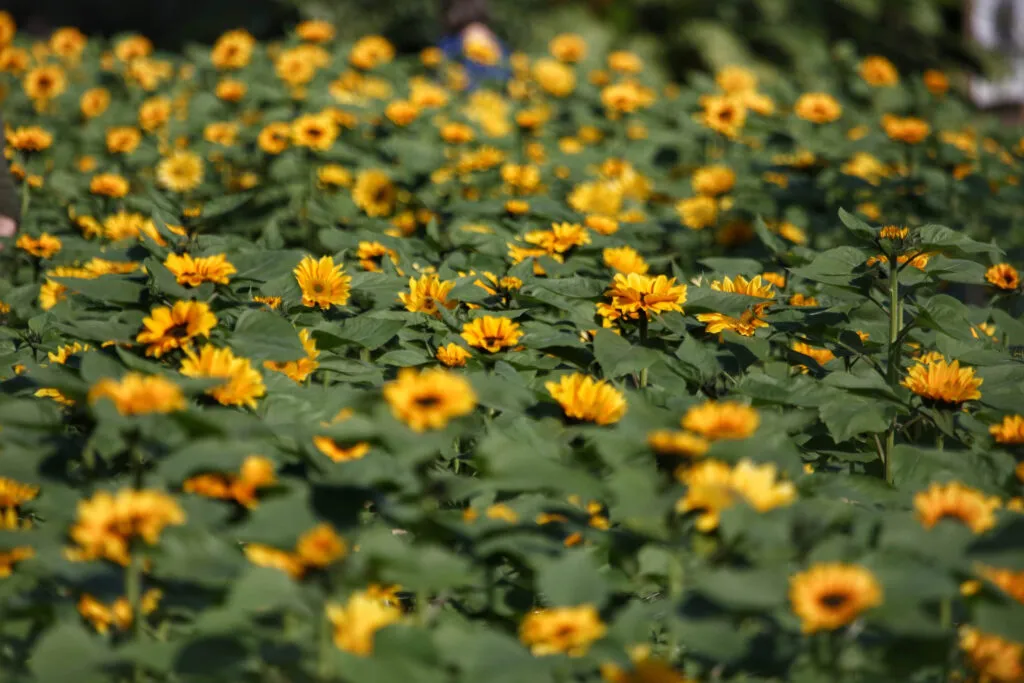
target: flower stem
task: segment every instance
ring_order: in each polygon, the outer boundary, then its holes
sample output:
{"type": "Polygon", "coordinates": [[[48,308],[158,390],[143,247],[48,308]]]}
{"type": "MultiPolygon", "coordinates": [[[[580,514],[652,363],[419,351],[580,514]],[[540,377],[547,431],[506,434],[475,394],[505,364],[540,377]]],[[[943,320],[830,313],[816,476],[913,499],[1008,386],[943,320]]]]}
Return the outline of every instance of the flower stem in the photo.
{"type": "MultiPolygon", "coordinates": [[[[640,345],[646,347],[648,340],[648,319],[646,311],[641,310],[639,320],[639,337],[640,345]]],[[[638,388],[646,388],[648,381],[648,368],[644,367],[639,373],[638,388]]]]}
{"type": "MultiPolygon", "coordinates": [[[[136,552],[131,555],[128,567],[125,570],[125,588],[126,598],[130,607],[132,620],[130,629],[132,640],[138,642],[142,636],[142,571],[143,559],[140,553],[136,552]]],[[[140,683],[146,679],[141,665],[136,663],[133,668],[133,682],[140,683]]]]}
{"type": "Polygon", "coordinates": [[[331,665],[329,656],[332,645],[332,639],[331,635],[332,626],[327,614],[326,609],[322,609],[319,632],[319,639],[317,657],[317,676],[318,680],[325,681],[329,679],[331,674],[331,665]]]}
{"type": "MultiPolygon", "coordinates": [[[[891,388],[896,389],[899,377],[900,357],[900,343],[899,339],[903,324],[902,305],[899,298],[899,274],[896,254],[892,252],[889,256],[889,286],[890,304],[889,309],[890,321],[888,359],[888,382],[891,388]]],[[[886,483],[893,484],[893,472],[892,463],[898,419],[894,416],[887,435],[885,453],[884,469],[886,483]]]]}

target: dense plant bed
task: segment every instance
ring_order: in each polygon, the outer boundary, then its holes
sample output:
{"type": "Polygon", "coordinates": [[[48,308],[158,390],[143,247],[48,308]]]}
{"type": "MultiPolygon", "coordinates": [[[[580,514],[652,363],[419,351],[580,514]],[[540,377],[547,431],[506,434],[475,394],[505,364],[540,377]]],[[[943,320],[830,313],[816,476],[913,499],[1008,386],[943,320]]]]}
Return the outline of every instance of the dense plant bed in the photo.
{"type": "MultiPolygon", "coordinates": [[[[978,129],[939,73],[898,74],[884,58],[848,56],[843,78],[814,93],[732,68],[682,88],[653,82],[632,53],[593,54],[573,35],[553,40],[550,55],[512,56],[510,83],[473,88],[434,52],[402,61],[380,37],[336,44],[330,25],[306,23],[283,45],[262,45],[237,32],[182,57],[154,56],[140,36],[99,44],[68,28],[36,46],[10,35],[0,13],[0,75],[9,159],[24,196],[21,234],[3,252],[0,426],[0,663],[6,680],[560,682],[1021,680],[1024,636],[1024,416],[1024,324],[1019,319],[1020,131],[978,129]]],[[[474,45],[472,57],[489,61],[487,45],[474,45]]]]}

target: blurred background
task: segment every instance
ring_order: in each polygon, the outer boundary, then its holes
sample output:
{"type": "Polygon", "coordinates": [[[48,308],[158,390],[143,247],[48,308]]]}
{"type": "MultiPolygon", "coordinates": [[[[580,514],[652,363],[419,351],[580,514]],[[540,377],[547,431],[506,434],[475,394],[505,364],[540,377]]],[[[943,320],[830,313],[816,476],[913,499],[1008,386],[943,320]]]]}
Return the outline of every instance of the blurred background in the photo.
{"type": "MultiPolygon", "coordinates": [[[[629,46],[678,80],[692,70],[714,68],[726,63],[743,63],[766,72],[781,70],[807,76],[827,67],[835,44],[850,40],[861,54],[884,53],[901,68],[988,67],[963,47],[964,0],[489,0],[495,31],[515,49],[539,50],[553,34],[567,29],[583,34],[596,48],[602,45],[629,46]]],[[[438,0],[101,0],[2,0],[0,6],[14,14],[21,28],[44,35],[62,25],[76,26],[89,34],[111,35],[127,32],[142,32],[163,49],[175,50],[189,43],[210,43],[225,30],[242,26],[261,39],[272,38],[303,17],[332,19],[344,37],[383,33],[402,50],[415,51],[438,40],[438,0]]]]}

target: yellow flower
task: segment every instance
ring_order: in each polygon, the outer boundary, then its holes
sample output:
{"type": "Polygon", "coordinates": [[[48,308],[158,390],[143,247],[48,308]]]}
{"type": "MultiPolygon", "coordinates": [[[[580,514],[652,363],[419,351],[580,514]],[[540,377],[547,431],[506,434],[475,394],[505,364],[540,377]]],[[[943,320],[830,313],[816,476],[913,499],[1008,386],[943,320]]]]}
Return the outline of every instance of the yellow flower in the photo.
{"type": "Polygon", "coordinates": [[[335,264],[332,256],[323,256],[318,260],[311,256],[305,256],[293,271],[302,293],[302,304],[308,307],[318,306],[324,311],[335,305],[344,306],[349,300],[351,288],[351,277],[343,272],[343,264],[335,264]]]}
{"type": "Polygon", "coordinates": [[[328,164],[317,169],[317,176],[318,182],[321,187],[349,187],[353,181],[353,177],[350,171],[345,167],[335,164],[328,164]]]}
{"type": "Polygon", "coordinates": [[[22,82],[26,94],[33,100],[49,100],[61,95],[67,88],[67,77],[62,68],[56,65],[50,64],[38,66],[29,71],[22,82]]]}
{"type": "Polygon", "coordinates": [[[300,23],[296,28],[296,33],[300,39],[310,42],[319,43],[332,41],[335,36],[335,28],[330,22],[323,20],[308,20],[300,23]]]}
{"type": "Polygon", "coordinates": [[[353,202],[370,217],[388,216],[393,213],[397,192],[389,177],[384,171],[376,169],[370,169],[358,172],[352,192],[353,202]]]}
{"type": "Polygon", "coordinates": [[[859,73],[862,79],[868,84],[875,87],[886,87],[898,85],[899,79],[899,74],[892,62],[886,58],[881,56],[873,55],[865,58],[861,63],[859,67],[859,73]]]}
{"type": "Polygon", "coordinates": [[[928,400],[949,404],[959,404],[967,401],[981,399],[981,394],[979,389],[983,382],[983,378],[976,378],[974,368],[960,367],[959,360],[948,363],[944,360],[931,363],[918,363],[911,367],[902,384],[916,394],[928,400]]]}
{"type": "Polygon", "coordinates": [[[560,607],[534,610],[526,616],[520,624],[519,633],[521,642],[529,647],[533,656],[544,656],[556,654],[565,654],[575,658],[586,654],[591,644],[605,636],[607,629],[595,607],[591,605],[582,605],[575,607],[560,607]]]}
{"type": "Polygon", "coordinates": [[[281,153],[287,149],[291,141],[291,127],[288,123],[282,122],[273,122],[265,126],[260,132],[257,138],[257,143],[261,150],[267,153],[276,155],[281,153]]]}
{"type": "Polygon", "coordinates": [[[347,554],[347,546],[344,541],[329,524],[320,524],[312,529],[302,534],[298,540],[295,551],[296,556],[308,567],[324,568],[341,559],[347,554]]]}
{"type": "Polygon", "coordinates": [[[587,45],[585,41],[579,34],[573,33],[561,33],[552,38],[548,45],[551,55],[561,61],[569,63],[575,63],[584,59],[587,53],[587,45]]]}
{"type": "Polygon", "coordinates": [[[0,551],[0,578],[5,578],[11,576],[13,572],[14,566],[18,563],[34,557],[35,553],[33,548],[29,546],[17,546],[8,550],[0,551]]]}
{"type": "Polygon", "coordinates": [[[715,197],[728,193],[734,187],[736,178],[735,172],[724,166],[710,166],[697,169],[690,180],[694,191],[701,195],[715,197]]]}
{"type": "Polygon", "coordinates": [[[34,238],[24,233],[19,236],[15,244],[16,247],[25,251],[34,256],[45,259],[50,259],[60,251],[62,247],[62,243],[60,239],[43,231],[38,238],[34,238]]]}
{"type": "Polygon", "coordinates": [[[697,118],[699,122],[708,128],[728,138],[736,138],[744,126],[747,118],[747,102],[748,96],[728,94],[724,95],[707,95],[701,98],[701,103],[703,110],[697,118]]]}
{"type": "Polygon", "coordinates": [[[70,344],[61,345],[55,352],[48,352],[48,361],[60,364],[65,364],[68,358],[75,355],[91,349],[91,345],[74,342],[70,344]]]}
{"type": "Polygon", "coordinates": [[[411,368],[402,368],[395,380],[384,385],[383,394],[395,417],[417,432],[443,428],[451,420],[471,413],[476,405],[476,395],[468,381],[460,375],[438,368],[421,371],[411,368]]]}
{"type": "Polygon", "coordinates": [[[943,519],[950,518],[960,521],[976,534],[981,534],[995,526],[996,521],[994,513],[1000,506],[999,497],[987,496],[980,491],[963,485],[958,482],[951,482],[947,484],[933,483],[924,491],[918,492],[914,498],[914,506],[919,520],[926,529],[930,529],[943,519]]]}
{"type": "Polygon", "coordinates": [[[634,318],[642,311],[648,317],[670,311],[683,312],[682,304],[687,300],[687,285],[675,285],[675,279],[660,275],[655,277],[633,273],[627,275],[619,273],[615,275],[611,288],[604,293],[611,298],[611,306],[624,315],[634,318]]]}
{"type": "Polygon", "coordinates": [[[394,124],[399,127],[406,126],[413,122],[419,115],[420,111],[418,106],[407,100],[394,100],[388,104],[385,110],[385,116],[394,124]]]}
{"type": "Polygon", "coordinates": [[[452,343],[438,348],[435,357],[443,364],[448,367],[463,367],[472,354],[465,348],[455,343],[452,343]]]}
{"type": "Polygon", "coordinates": [[[638,86],[631,80],[605,86],[601,92],[601,101],[610,114],[631,113],[639,109],[643,102],[643,95],[638,86]]]}
{"type": "Polygon", "coordinates": [[[171,307],[157,307],[151,310],[150,316],[143,319],[143,329],[136,338],[139,343],[147,344],[146,355],[158,358],[169,351],[187,346],[193,338],[199,336],[208,337],[210,332],[217,323],[217,317],[209,310],[209,305],[203,302],[187,301],[178,301],[171,307]]]}
{"type": "Polygon", "coordinates": [[[40,307],[44,310],[48,310],[54,307],[58,303],[66,299],[66,294],[67,290],[65,286],[51,280],[47,280],[41,285],[38,299],[40,307]]]}
{"type": "Polygon", "coordinates": [[[683,428],[696,433],[711,441],[726,439],[739,440],[748,438],[755,433],[760,424],[760,417],[756,409],[746,405],[731,401],[707,401],[701,405],[690,408],[682,420],[683,428]]]}
{"type": "MultiPolygon", "coordinates": [[[[752,336],[758,327],[767,327],[768,323],[760,318],[769,303],[756,305],[744,312],[739,319],[720,313],[697,314],[698,321],[706,323],[706,331],[710,334],[717,334],[726,329],[732,330],[744,336],[752,336]]],[[[735,293],[767,299],[774,299],[775,293],[770,284],[762,281],[762,275],[749,280],[740,275],[734,279],[727,277],[712,282],[711,289],[728,293],[735,293]]]]}
{"type": "Polygon", "coordinates": [[[284,374],[297,383],[303,383],[309,375],[316,371],[319,366],[318,360],[319,352],[309,330],[304,328],[299,331],[300,341],[306,353],[306,357],[291,361],[264,361],[264,368],[284,374]]]}
{"type": "Polygon", "coordinates": [[[600,215],[592,215],[586,217],[585,222],[586,227],[602,235],[610,235],[616,233],[619,229],[618,221],[611,217],[600,215]]]}
{"type": "Polygon", "coordinates": [[[850,624],[864,612],[883,603],[882,588],[870,570],[860,566],[837,563],[821,563],[791,577],[789,595],[792,608],[801,621],[803,633],[815,633],[819,631],[831,631],[850,624]]]}
{"type": "Polygon", "coordinates": [[[222,70],[231,70],[243,68],[249,64],[256,41],[254,37],[243,29],[239,29],[226,32],[219,37],[212,48],[210,55],[211,61],[216,68],[222,70]]]}
{"type": "Polygon", "coordinates": [[[819,306],[818,300],[812,296],[806,296],[801,293],[796,293],[791,296],[787,303],[792,306],[803,307],[812,307],[819,306]]]}
{"type": "Polygon", "coordinates": [[[462,43],[462,50],[465,57],[470,60],[482,64],[492,66],[497,64],[501,57],[500,47],[490,35],[485,33],[471,33],[464,37],[462,43]]]}
{"type": "Polygon", "coordinates": [[[223,78],[217,84],[215,90],[215,95],[220,99],[226,102],[237,103],[244,97],[248,89],[247,83],[231,78],[223,78]]]}
{"type": "Polygon", "coordinates": [[[503,503],[500,503],[489,506],[484,515],[489,519],[503,521],[510,524],[516,524],[519,520],[518,514],[509,506],[503,503]]]}
{"type": "Polygon", "coordinates": [[[715,224],[718,217],[718,203],[713,197],[703,196],[694,197],[680,200],[675,206],[683,225],[693,230],[700,230],[715,224]]]}
{"type": "Polygon", "coordinates": [[[823,124],[833,122],[839,119],[842,114],[842,109],[839,103],[831,95],[824,93],[805,93],[799,97],[793,109],[799,118],[818,124],[823,124]]]}
{"type": "Polygon", "coordinates": [[[329,437],[323,436],[313,437],[314,446],[324,455],[334,462],[346,462],[363,458],[370,450],[370,444],[366,442],[356,442],[351,445],[346,446],[329,437]]]}
{"type": "Polygon", "coordinates": [[[888,137],[893,140],[907,144],[918,144],[929,136],[932,128],[926,121],[913,117],[898,117],[886,114],[882,120],[882,125],[888,137]]]}
{"type": "Polygon", "coordinates": [[[393,263],[398,264],[398,256],[396,252],[379,242],[359,241],[356,257],[360,259],[360,266],[365,270],[373,272],[382,272],[381,262],[384,256],[387,256],[393,263]]]}
{"type": "Polygon", "coordinates": [[[83,116],[87,119],[91,119],[100,116],[108,109],[111,98],[110,92],[106,88],[96,87],[87,90],[83,92],[79,100],[79,108],[83,116]]]}
{"type": "Polygon", "coordinates": [[[627,403],[623,394],[605,381],[595,379],[583,374],[575,373],[561,376],[558,382],[546,382],[545,387],[549,393],[562,407],[567,417],[574,419],[603,425],[612,424],[619,421],[626,412],[627,403]]]}
{"type": "Polygon", "coordinates": [[[868,152],[858,151],[840,168],[842,173],[859,178],[873,185],[878,185],[881,179],[889,175],[889,169],[877,158],[868,152]]]}
{"type": "Polygon", "coordinates": [[[1024,604],[1024,572],[998,568],[983,566],[979,568],[979,573],[986,579],[997,586],[1005,593],[1019,603],[1024,604]]]}
{"type": "Polygon", "coordinates": [[[960,626],[960,645],[972,667],[979,675],[978,680],[988,683],[1017,683],[1024,678],[1024,644],[1007,640],[997,635],[983,633],[972,626],[960,626]]]}
{"type": "Polygon", "coordinates": [[[184,493],[192,493],[206,497],[223,500],[233,500],[249,509],[256,508],[258,501],[256,494],[259,489],[269,487],[277,482],[273,462],[267,458],[253,455],[246,458],[241,467],[238,475],[232,474],[206,473],[191,477],[181,484],[184,493]]]}
{"type": "Polygon", "coordinates": [[[648,434],[647,443],[657,454],[681,456],[691,458],[695,458],[703,456],[710,446],[709,441],[702,437],[685,431],[667,430],[658,430],[648,434]]]}
{"type": "Polygon", "coordinates": [[[543,249],[551,256],[564,254],[575,247],[589,244],[591,240],[589,235],[581,224],[571,223],[555,223],[550,230],[539,230],[526,233],[522,239],[543,249]]]}
{"type": "Polygon", "coordinates": [[[923,80],[926,87],[931,94],[938,97],[945,95],[949,88],[949,80],[944,72],[934,69],[928,69],[923,75],[923,80]]]}
{"type": "Polygon", "coordinates": [[[305,566],[297,556],[287,551],[283,551],[266,545],[252,543],[245,546],[243,551],[247,559],[253,564],[258,566],[276,569],[285,573],[295,579],[302,578],[306,570],[305,566]]]}
{"type": "Polygon", "coordinates": [[[497,352],[504,348],[514,347],[519,341],[523,334],[519,324],[506,317],[484,316],[464,324],[461,336],[470,346],[483,349],[491,353],[497,352]]]}
{"type": "Polygon", "coordinates": [[[408,311],[425,313],[440,318],[438,307],[442,306],[450,311],[459,305],[457,301],[447,299],[447,295],[455,285],[454,281],[441,280],[435,273],[429,273],[417,278],[409,278],[409,293],[404,292],[398,293],[398,298],[408,311]]]}
{"type": "Polygon", "coordinates": [[[909,233],[909,228],[896,226],[884,226],[879,233],[879,239],[900,240],[906,239],[909,233]]]}
{"type": "Polygon", "coordinates": [[[605,265],[621,273],[627,274],[632,273],[645,274],[649,271],[649,266],[643,258],[636,250],[626,244],[625,246],[613,248],[605,248],[602,253],[603,261],[605,265]]]}
{"type": "Polygon", "coordinates": [[[999,263],[988,268],[985,274],[986,281],[1000,289],[1013,291],[1017,289],[1020,285],[1020,277],[1018,271],[1011,265],[1007,263],[999,263]]]}
{"type": "MultiPolygon", "coordinates": [[[[823,366],[835,358],[834,354],[830,349],[824,348],[814,347],[803,342],[793,342],[791,346],[792,350],[800,354],[811,358],[820,365],[823,366]]],[[[799,366],[806,373],[809,369],[805,366],[801,365],[799,366]]]]}
{"type": "Polygon", "coordinates": [[[186,357],[182,362],[180,370],[185,376],[197,378],[215,378],[228,380],[223,384],[207,389],[206,393],[223,405],[244,406],[256,409],[256,400],[267,393],[260,373],[252,367],[248,359],[235,356],[230,348],[219,349],[207,343],[197,354],[190,349],[186,349],[186,357]]]}
{"type": "Polygon", "coordinates": [[[401,620],[402,612],[400,608],[366,592],[358,592],[351,595],[345,605],[328,605],[326,609],[327,618],[332,623],[334,644],[340,649],[359,656],[367,656],[373,652],[374,638],[376,632],[385,627],[401,620]]]}
{"type": "Polygon", "coordinates": [[[0,477],[0,510],[5,510],[17,507],[36,498],[39,491],[39,487],[31,484],[27,484],[5,477],[0,477]]]}
{"type": "Polygon", "coordinates": [[[378,35],[371,35],[360,38],[353,46],[349,54],[349,62],[354,66],[361,69],[369,70],[383,64],[389,63],[394,58],[395,49],[387,39],[378,35]]]}
{"type": "Polygon", "coordinates": [[[558,97],[565,97],[572,93],[576,85],[576,76],[573,70],[558,61],[551,59],[541,58],[533,65],[533,77],[545,92],[558,97]]]}
{"type": "Polygon", "coordinates": [[[228,284],[230,276],[237,272],[236,268],[227,260],[225,254],[194,258],[187,253],[181,255],[170,253],[164,263],[165,267],[175,276],[178,284],[196,287],[206,281],[218,284],[228,284]]]}
{"type": "Polygon", "coordinates": [[[157,166],[157,180],[161,186],[174,192],[183,193],[193,190],[201,184],[204,174],[203,160],[195,153],[183,150],[174,151],[169,157],[162,160],[157,166]]]}
{"type": "Polygon", "coordinates": [[[177,384],[161,376],[148,376],[130,371],[119,380],[105,378],[98,381],[90,388],[88,395],[89,402],[94,404],[104,398],[111,400],[121,415],[137,415],[153,413],[167,413],[186,409],[184,396],[177,384]]]}
{"type": "Polygon", "coordinates": [[[97,492],[92,498],[79,501],[76,521],[68,533],[75,546],[69,550],[70,556],[79,561],[105,559],[124,566],[129,565],[132,542],[140,540],[151,546],[156,544],[165,526],[185,524],[185,515],[174,498],[160,491],[150,490],[120,489],[115,495],[105,491],[97,492]]]}
{"type": "Polygon", "coordinates": [[[756,466],[748,460],[743,460],[734,468],[715,460],[706,460],[695,465],[690,469],[677,470],[676,477],[688,487],[686,495],[677,502],[676,511],[680,513],[699,511],[696,526],[699,531],[710,532],[718,527],[721,512],[742,500],[758,511],[763,512],[790,505],[796,499],[796,489],[791,482],[778,481],[775,467],[770,464],[756,466]]]}
{"type": "Polygon", "coordinates": [[[93,177],[90,182],[90,192],[94,194],[114,198],[121,198],[128,194],[130,186],[128,180],[122,176],[116,174],[104,173],[93,177]]]}
{"type": "Polygon", "coordinates": [[[989,426],[989,430],[997,443],[1014,445],[1019,444],[1024,444],[1024,416],[1017,414],[1010,416],[1004,416],[1001,423],[989,426]]]}
{"type": "Polygon", "coordinates": [[[756,90],[758,82],[757,76],[750,70],[744,67],[735,65],[729,65],[721,69],[716,73],[715,78],[716,83],[725,93],[743,93],[756,90]]]}
{"type": "Polygon", "coordinates": [[[317,151],[326,151],[333,145],[339,133],[339,129],[332,116],[324,113],[306,114],[295,119],[291,126],[291,142],[297,146],[304,147],[317,151]]]}

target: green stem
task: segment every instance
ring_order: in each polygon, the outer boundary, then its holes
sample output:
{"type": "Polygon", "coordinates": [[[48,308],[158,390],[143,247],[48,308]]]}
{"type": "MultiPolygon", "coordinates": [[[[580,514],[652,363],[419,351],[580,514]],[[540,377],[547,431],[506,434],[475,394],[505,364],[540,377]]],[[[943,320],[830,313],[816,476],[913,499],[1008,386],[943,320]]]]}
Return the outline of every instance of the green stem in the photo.
{"type": "MultiPolygon", "coordinates": [[[[896,253],[889,253],[889,309],[890,321],[888,359],[888,384],[895,390],[898,384],[901,352],[900,335],[903,325],[902,305],[899,298],[899,274],[896,253]]],[[[898,425],[895,415],[887,434],[884,466],[886,483],[893,484],[893,474],[892,462],[895,443],[895,436],[898,425]]]]}
{"type": "Polygon", "coordinates": [[[320,624],[320,629],[317,658],[317,678],[322,681],[330,680],[331,672],[330,654],[332,645],[332,624],[328,618],[326,609],[322,609],[320,624]]]}
{"type": "MultiPolygon", "coordinates": [[[[639,321],[639,340],[641,346],[646,347],[648,340],[648,319],[646,311],[641,310],[639,321]]],[[[644,367],[639,373],[638,388],[646,388],[648,381],[648,368],[644,367]]]]}
{"type": "MultiPolygon", "coordinates": [[[[673,555],[668,565],[668,584],[667,588],[670,606],[670,614],[675,614],[678,603],[682,600],[685,575],[682,558],[678,555],[673,555]]],[[[680,647],[676,630],[670,621],[669,626],[669,661],[675,661],[680,647]]]]}
{"type": "MultiPolygon", "coordinates": [[[[130,629],[132,641],[138,642],[142,636],[142,572],[143,558],[139,552],[135,552],[131,555],[129,564],[125,571],[125,588],[126,598],[130,606],[132,619],[130,629]]],[[[133,668],[133,675],[132,680],[136,683],[140,683],[146,679],[142,666],[136,662],[133,668]]]]}

